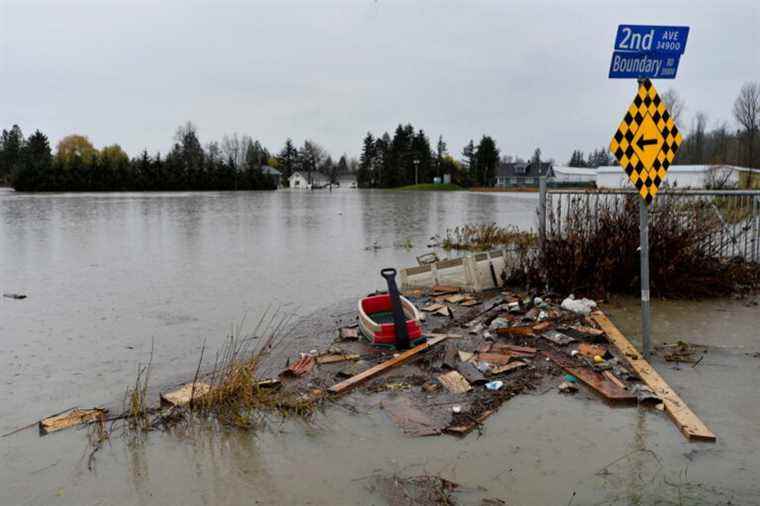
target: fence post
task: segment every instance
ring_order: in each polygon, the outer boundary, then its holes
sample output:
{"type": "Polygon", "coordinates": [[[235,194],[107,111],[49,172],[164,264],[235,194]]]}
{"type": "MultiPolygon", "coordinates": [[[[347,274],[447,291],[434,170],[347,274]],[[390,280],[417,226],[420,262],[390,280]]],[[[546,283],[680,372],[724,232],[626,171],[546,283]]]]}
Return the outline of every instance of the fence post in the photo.
{"type": "Polygon", "coordinates": [[[541,252],[543,253],[544,242],[546,237],[546,195],[547,187],[546,176],[539,176],[539,202],[538,207],[539,247],[541,252]]]}

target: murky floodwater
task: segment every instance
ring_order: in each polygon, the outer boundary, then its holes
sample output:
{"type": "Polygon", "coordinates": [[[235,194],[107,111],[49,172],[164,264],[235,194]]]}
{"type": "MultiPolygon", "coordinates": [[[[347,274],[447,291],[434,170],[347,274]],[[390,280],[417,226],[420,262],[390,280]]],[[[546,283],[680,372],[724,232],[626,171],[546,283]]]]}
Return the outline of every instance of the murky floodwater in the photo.
{"type": "MultiPolygon", "coordinates": [[[[191,372],[204,337],[213,349],[245,312],[254,315],[273,303],[299,314],[345,306],[346,300],[381,286],[379,267],[413,265],[432,234],[466,222],[495,222],[530,226],[534,219],[535,195],[339,191],[325,192],[39,195],[0,193],[0,291],[27,293],[26,301],[0,300],[0,433],[74,405],[86,406],[118,399],[155,342],[155,382],[191,372]],[[412,242],[412,251],[399,243],[412,242]]],[[[662,413],[610,408],[584,394],[569,398],[552,393],[511,399],[488,423],[483,437],[407,439],[378,410],[350,414],[336,406],[318,417],[318,428],[290,422],[259,434],[194,429],[192,434],[152,434],[141,442],[114,441],[99,453],[94,473],[87,470],[85,436],[80,430],[39,438],[34,430],[0,440],[0,504],[382,504],[370,480],[377,472],[434,473],[519,504],[652,504],[659,498],[665,504],[757,504],[760,490],[756,477],[760,462],[760,360],[750,355],[758,350],[758,308],[730,300],[722,303],[654,303],[655,340],[684,339],[716,346],[696,368],[658,364],[660,371],[719,436],[716,445],[687,443],[662,413]]],[[[608,308],[623,331],[634,337],[638,329],[635,301],[620,300],[608,308]]]]}

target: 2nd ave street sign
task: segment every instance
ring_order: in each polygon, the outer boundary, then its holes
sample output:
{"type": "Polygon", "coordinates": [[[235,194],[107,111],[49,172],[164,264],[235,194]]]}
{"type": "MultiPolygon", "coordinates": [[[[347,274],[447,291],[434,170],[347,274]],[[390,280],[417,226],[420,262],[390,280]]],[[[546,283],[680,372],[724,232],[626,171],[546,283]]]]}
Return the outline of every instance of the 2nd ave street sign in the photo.
{"type": "Polygon", "coordinates": [[[660,186],[665,179],[669,168],[682,141],[682,137],[665,104],[648,78],[640,82],[637,93],[611,141],[610,149],[647,204],[651,203],[660,186]]]}
{"type": "Polygon", "coordinates": [[[615,44],[609,71],[609,78],[645,78],[672,79],[676,77],[681,55],[684,53],[690,27],[680,26],[627,25],[619,25],[615,40],[615,44]]]}
{"type": "Polygon", "coordinates": [[[627,25],[619,25],[615,41],[615,50],[624,51],[653,51],[663,53],[668,53],[680,55],[684,53],[690,27],[682,26],[627,25]]]}

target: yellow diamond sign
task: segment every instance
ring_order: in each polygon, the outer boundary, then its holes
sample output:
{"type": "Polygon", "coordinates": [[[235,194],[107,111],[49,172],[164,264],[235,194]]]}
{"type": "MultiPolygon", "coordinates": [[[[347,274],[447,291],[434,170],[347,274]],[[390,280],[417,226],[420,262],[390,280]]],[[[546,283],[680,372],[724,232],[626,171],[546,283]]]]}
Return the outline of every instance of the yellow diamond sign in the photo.
{"type": "Polygon", "coordinates": [[[682,141],[681,136],[674,121],[650,80],[646,79],[640,82],[637,94],[612,139],[610,149],[647,204],[651,202],[665,178],[668,170],[682,141]]]}

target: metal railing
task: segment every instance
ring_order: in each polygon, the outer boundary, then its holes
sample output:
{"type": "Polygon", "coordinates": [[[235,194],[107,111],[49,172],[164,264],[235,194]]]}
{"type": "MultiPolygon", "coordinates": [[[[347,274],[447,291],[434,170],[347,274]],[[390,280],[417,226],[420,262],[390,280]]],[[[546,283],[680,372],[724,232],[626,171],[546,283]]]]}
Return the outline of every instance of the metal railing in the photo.
{"type": "MultiPolygon", "coordinates": [[[[749,261],[760,262],[760,191],[754,190],[665,190],[658,193],[651,206],[651,211],[656,226],[658,209],[667,206],[675,206],[676,211],[682,210],[681,219],[690,221],[690,225],[702,226],[705,232],[700,241],[703,251],[716,258],[731,258],[740,257],[749,261]]],[[[580,213],[585,215],[592,225],[598,225],[600,211],[619,210],[626,205],[627,200],[640,198],[634,190],[574,190],[546,189],[546,185],[540,185],[539,206],[537,211],[540,240],[544,240],[547,234],[551,236],[562,235],[567,231],[569,216],[578,217],[580,213]]]]}

